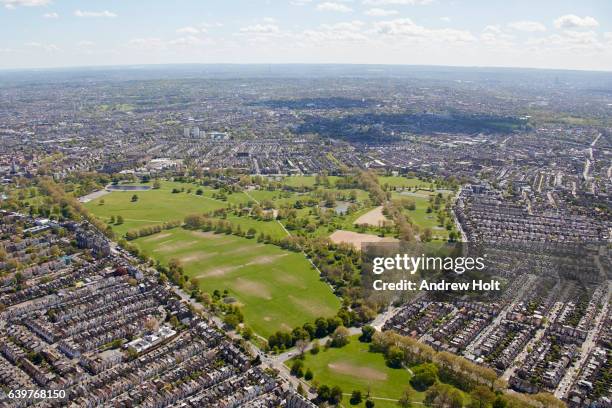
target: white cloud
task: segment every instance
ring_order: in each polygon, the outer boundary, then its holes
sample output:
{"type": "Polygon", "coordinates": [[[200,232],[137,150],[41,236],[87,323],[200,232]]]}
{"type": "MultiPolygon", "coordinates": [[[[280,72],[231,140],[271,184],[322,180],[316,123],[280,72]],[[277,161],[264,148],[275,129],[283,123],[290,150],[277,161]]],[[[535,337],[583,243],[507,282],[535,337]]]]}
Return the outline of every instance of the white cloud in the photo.
{"type": "Polygon", "coordinates": [[[37,42],[29,42],[24,44],[27,47],[34,48],[43,50],[50,53],[60,51],[59,47],[58,47],[54,44],[48,44],[37,42]]]}
{"type": "Polygon", "coordinates": [[[319,11],[325,11],[340,12],[345,13],[350,12],[353,10],[352,9],[344,4],[339,3],[335,2],[325,2],[318,5],[317,5],[316,9],[319,11]]]}
{"type": "Polygon", "coordinates": [[[196,48],[206,44],[210,44],[211,40],[205,40],[199,37],[188,35],[169,40],[166,40],[154,37],[146,38],[134,38],[127,43],[127,47],[141,51],[169,51],[179,49],[192,48],[196,48]]]}
{"type": "Polygon", "coordinates": [[[529,32],[542,32],[546,31],[546,27],[542,24],[538,22],[534,21],[522,20],[524,21],[517,21],[508,23],[508,27],[518,31],[529,32]]]}
{"type": "Polygon", "coordinates": [[[589,16],[581,17],[577,16],[573,14],[569,14],[560,17],[553,21],[556,28],[563,29],[590,28],[599,26],[598,21],[594,18],[589,16]]]}
{"type": "Polygon", "coordinates": [[[196,36],[189,35],[168,41],[167,44],[168,46],[189,47],[193,47],[202,45],[206,43],[206,41],[196,36]]]}
{"type": "Polygon", "coordinates": [[[489,25],[485,27],[483,31],[486,32],[491,33],[500,34],[502,31],[501,27],[498,25],[489,25]]]}
{"type": "Polygon", "coordinates": [[[90,17],[94,18],[98,17],[109,18],[114,18],[118,15],[114,13],[107,10],[101,11],[86,11],[76,10],[74,13],[75,16],[80,17],[86,17],[84,18],[90,17]]]}
{"type": "Polygon", "coordinates": [[[472,42],[477,39],[468,31],[452,29],[429,29],[418,25],[408,18],[402,18],[393,20],[374,23],[374,31],[379,34],[386,36],[410,38],[415,39],[426,39],[431,41],[446,42],[472,42]]]}
{"type": "Polygon", "coordinates": [[[43,14],[43,18],[48,19],[55,19],[59,18],[59,14],[55,12],[49,12],[51,13],[47,13],[43,14]]]}
{"type": "Polygon", "coordinates": [[[451,18],[447,16],[443,16],[445,17],[440,17],[440,20],[446,22],[450,22],[451,20],[451,18]]]}
{"type": "Polygon", "coordinates": [[[374,5],[378,6],[383,5],[425,5],[430,3],[434,0],[362,0],[362,3],[366,5],[374,5]]]}
{"type": "Polygon", "coordinates": [[[196,35],[206,31],[206,29],[202,29],[191,26],[186,26],[188,27],[183,27],[176,30],[177,33],[182,34],[196,35]]]}
{"type": "Polygon", "coordinates": [[[92,46],[96,44],[95,43],[91,41],[85,40],[81,41],[80,40],[77,44],[78,47],[87,48],[92,46]]]}
{"type": "Polygon", "coordinates": [[[13,9],[20,6],[29,7],[43,6],[50,4],[51,0],[0,0],[0,4],[4,4],[5,7],[9,9],[13,9]]]}
{"type": "MultiPolygon", "coordinates": [[[[556,34],[545,37],[531,39],[526,43],[531,51],[539,53],[552,53],[556,54],[570,52],[579,52],[583,55],[598,53],[606,49],[605,43],[600,42],[598,35],[593,31],[574,31],[568,30],[560,34],[556,34]]],[[[603,39],[606,38],[604,33],[603,39]]]]}
{"type": "Polygon", "coordinates": [[[480,40],[484,45],[493,47],[497,49],[506,48],[504,49],[509,49],[514,46],[513,40],[515,39],[514,35],[509,34],[503,30],[501,26],[497,25],[487,25],[484,29],[480,36],[480,40]]]}
{"type": "Polygon", "coordinates": [[[369,40],[368,36],[361,32],[364,25],[363,21],[356,20],[348,22],[344,22],[328,25],[321,25],[318,29],[306,30],[297,35],[297,39],[302,42],[309,43],[322,43],[326,45],[330,45],[337,41],[344,42],[357,41],[363,44],[369,40]]]}
{"type": "Polygon", "coordinates": [[[274,24],[256,24],[248,26],[240,28],[240,32],[243,33],[266,34],[271,34],[278,33],[280,30],[278,26],[274,24]]]}
{"type": "Polygon", "coordinates": [[[398,14],[397,10],[386,9],[378,8],[372,8],[363,13],[369,16],[380,17],[389,16],[398,14]]]}

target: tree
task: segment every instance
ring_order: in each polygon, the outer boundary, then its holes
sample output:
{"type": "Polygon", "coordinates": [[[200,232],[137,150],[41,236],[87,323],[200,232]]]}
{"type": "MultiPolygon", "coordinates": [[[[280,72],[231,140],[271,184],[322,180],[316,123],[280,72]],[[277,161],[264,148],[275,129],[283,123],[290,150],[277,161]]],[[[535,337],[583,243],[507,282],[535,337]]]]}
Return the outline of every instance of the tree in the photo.
{"type": "Polygon", "coordinates": [[[103,199],[102,198],[99,202],[100,207],[101,206],[105,204],[105,200],[103,199]]]}
{"type": "Polygon", "coordinates": [[[145,327],[149,332],[153,332],[158,330],[159,328],[159,322],[153,317],[148,318],[145,323],[145,327]]]}
{"type": "Polygon", "coordinates": [[[308,345],[308,343],[307,341],[303,339],[298,339],[295,344],[297,349],[298,349],[300,357],[303,357],[306,349],[308,345]]]}
{"type": "Polygon", "coordinates": [[[405,388],[402,394],[402,395],[398,401],[398,405],[402,408],[408,408],[412,407],[412,405],[413,393],[411,388],[407,387],[408,388],[405,388]]]}
{"type": "Polygon", "coordinates": [[[331,388],[330,393],[329,402],[334,405],[338,405],[341,402],[343,394],[342,390],[339,386],[335,385],[331,388]]]}
{"type": "Polygon", "coordinates": [[[176,315],[172,315],[169,320],[169,324],[176,329],[179,328],[180,324],[180,323],[176,315]]]}
{"type": "Polygon", "coordinates": [[[330,396],[330,389],[327,385],[323,384],[322,383],[317,390],[317,394],[318,398],[322,401],[328,401],[330,396]]]}
{"type": "Polygon", "coordinates": [[[132,198],[131,199],[132,202],[137,202],[138,200],[138,196],[137,194],[133,194],[132,198]]]}
{"type": "Polygon", "coordinates": [[[334,331],[331,336],[331,343],[332,347],[342,347],[349,343],[350,339],[349,340],[350,332],[346,327],[342,326],[338,326],[334,331]]]}
{"type": "Polygon", "coordinates": [[[401,368],[403,362],[405,357],[403,350],[396,346],[392,346],[387,350],[386,357],[386,361],[388,366],[394,368],[401,368]]]}
{"type": "Polygon", "coordinates": [[[372,326],[368,325],[362,327],[362,333],[359,338],[361,342],[369,343],[372,341],[372,337],[374,334],[376,330],[372,326]]]}
{"type": "Polygon", "coordinates": [[[470,408],[484,408],[488,407],[492,404],[496,397],[495,393],[491,391],[488,387],[480,385],[474,388],[470,393],[471,399],[470,408]]]}
{"type": "Polygon", "coordinates": [[[507,408],[508,406],[508,404],[506,400],[501,396],[497,396],[497,398],[493,401],[492,408],[507,408]]]}
{"type": "Polygon", "coordinates": [[[310,351],[311,354],[315,355],[319,353],[320,349],[320,345],[318,341],[316,340],[314,341],[313,342],[310,351]]]}
{"type": "Polygon", "coordinates": [[[424,391],[436,382],[438,371],[437,366],[432,363],[426,363],[418,366],[413,369],[414,375],[410,380],[411,385],[418,391],[424,391]]]}
{"type": "Polygon", "coordinates": [[[352,391],[351,396],[349,401],[351,405],[356,405],[361,403],[362,401],[362,396],[361,391],[357,390],[353,390],[355,391],[352,391]]]}
{"type": "Polygon", "coordinates": [[[227,325],[230,329],[234,329],[238,326],[240,322],[238,316],[232,313],[227,313],[224,317],[223,321],[225,325],[227,325]]]}
{"type": "Polygon", "coordinates": [[[291,374],[299,378],[303,377],[303,361],[298,359],[297,359],[293,361],[293,362],[290,370],[291,374]]]}
{"type": "Polygon", "coordinates": [[[319,338],[325,337],[328,333],[328,324],[326,319],[321,317],[315,320],[315,328],[316,326],[315,335],[318,339],[319,338]]]}
{"type": "Polygon", "coordinates": [[[153,189],[160,189],[161,185],[160,181],[157,179],[156,178],[153,184],[153,189]]]}
{"type": "Polygon", "coordinates": [[[369,400],[366,400],[365,405],[366,408],[373,408],[375,407],[375,403],[371,399],[367,399],[369,400]]]}
{"type": "Polygon", "coordinates": [[[245,340],[249,340],[251,339],[253,335],[253,331],[250,327],[246,326],[245,326],[242,331],[242,336],[245,340]]]}
{"type": "Polygon", "coordinates": [[[116,225],[120,225],[124,223],[124,220],[122,216],[120,215],[119,214],[116,218],[116,225]]]}
{"type": "Polygon", "coordinates": [[[423,234],[421,236],[421,240],[425,242],[429,242],[431,241],[433,236],[431,228],[428,227],[423,230],[423,234]]]}
{"type": "Polygon", "coordinates": [[[310,381],[314,376],[312,370],[309,368],[308,368],[305,373],[304,378],[305,380],[310,381]]]}

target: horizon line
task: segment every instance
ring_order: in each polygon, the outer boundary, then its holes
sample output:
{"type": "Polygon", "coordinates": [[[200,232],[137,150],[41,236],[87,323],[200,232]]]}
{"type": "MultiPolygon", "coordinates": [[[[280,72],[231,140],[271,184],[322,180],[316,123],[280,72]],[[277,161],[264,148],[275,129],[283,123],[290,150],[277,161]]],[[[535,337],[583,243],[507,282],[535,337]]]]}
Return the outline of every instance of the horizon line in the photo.
{"type": "Polygon", "coordinates": [[[199,62],[184,62],[179,63],[160,63],[128,64],[88,65],[80,65],[33,67],[20,67],[16,68],[0,67],[0,73],[13,72],[35,72],[89,69],[102,69],[159,67],[198,66],[321,66],[325,66],[382,67],[409,67],[471,69],[489,69],[510,70],[553,71],[589,73],[599,73],[612,74],[612,69],[608,70],[577,69],[575,68],[549,68],[518,66],[473,65],[420,64],[366,63],[348,63],[326,62],[312,63],[314,62],[260,62],[244,63],[222,62],[211,62],[207,63],[199,62]]]}

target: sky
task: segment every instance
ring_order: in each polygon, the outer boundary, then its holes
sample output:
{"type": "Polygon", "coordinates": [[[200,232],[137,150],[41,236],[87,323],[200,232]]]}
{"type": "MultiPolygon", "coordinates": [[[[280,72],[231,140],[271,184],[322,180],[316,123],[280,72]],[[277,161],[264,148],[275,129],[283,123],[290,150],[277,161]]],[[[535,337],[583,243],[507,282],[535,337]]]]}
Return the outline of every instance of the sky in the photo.
{"type": "Polygon", "coordinates": [[[0,0],[0,69],[187,63],[317,63],[439,65],[549,68],[612,71],[612,1],[606,0],[231,0],[0,0]]]}

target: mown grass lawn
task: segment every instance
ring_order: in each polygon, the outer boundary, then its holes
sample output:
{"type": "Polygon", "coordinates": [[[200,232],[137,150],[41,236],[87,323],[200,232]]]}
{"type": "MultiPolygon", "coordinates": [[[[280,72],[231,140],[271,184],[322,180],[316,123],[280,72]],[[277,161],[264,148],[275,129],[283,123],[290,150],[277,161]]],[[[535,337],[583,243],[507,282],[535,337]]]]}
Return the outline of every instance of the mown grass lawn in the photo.
{"type": "MultiPolygon", "coordinates": [[[[331,386],[338,385],[346,393],[350,394],[354,390],[360,390],[364,397],[369,390],[377,407],[398,407],[396,402],[376,398],[385,398],[395,400],[399,399],[406,388],[411,387],[409,383],[411,376],[406,369],[394,369],[387,366],[382,354],[369,352],[369,343],[360,343],[357,336],[352,336],[349,344],[341,348],[330,348],[326,350],[322,347],[320,352],[316,356],[307,352],[304,362],[304,370],[311,369],[314,375],[313,379],[320,385],[325,384],[331,386]]],[[[414,401],[422,401],[425,393],[420,393],[412,389],[414,401]]],[[[348,403],[351,396],[345,395],[341,403],[346,407],[352,406],[348,403]]],[[[285,363],[290,367],[293,361],[289,360],[285,363]]],[[[358,406],[365,407],[365,401],[358,406]]]]}
{"type": "Polygon", "coordinates": [[[200,287],[207,292],[229,290],[229,296],[235,298],[236,302],[241,305],[246,324],[260,335],[266,337],[278,330],[289,330],[308,321],[313,321],[320,316],[330,317],[336,313],[340,305],[340,301],[332,292],[328,285],[320,280],[318,274],[302,254],[283,250],[276,246],[259,243],[255,240],[222,234],[206,233],[177,228],[132,241],[145,253],[165,264],[171,259],[178,259],[189,277],[197,277],[200,287]]]}
{"type": "Polygon", "coordinates": [[[130,230],[135,230],[169,221],[177,220],[182,222],[185,216],[196,213],[200,214],[228,206],[223,202],[207,197],[195,195],[195,191],[200,187],[194,184],[170,182],[161,182],[161,188],[156,190],[138,191],[116,191],[89,202],[85,204],[89,211],[104,221],[108,222],[112,216],[116,217],[121,214],[125,222],[120,225],[113,225],[113,229],[120,237],[130,230]],[[172,193],[173,188],[184,189],[186,192],[172,193]],[[132,197],[135,193],[138,197],[138,201],[132,202],[132,197]],[[191,193],[186,193],[188,189],[192,189],[191,193]]]}
{"type": "Polygon", "coordinates": [[[389,187],[406,188],[411,187],[411,188],[415,187],[427,189],[430,188],[431,183],[426,182],[418,179],[419,178],[413,178],[398,176],[379,176],[378,179],[380,186],[388,185],[389,187]]]}

